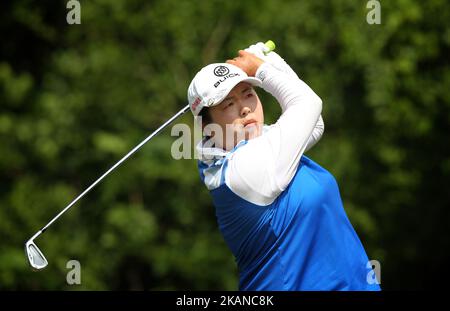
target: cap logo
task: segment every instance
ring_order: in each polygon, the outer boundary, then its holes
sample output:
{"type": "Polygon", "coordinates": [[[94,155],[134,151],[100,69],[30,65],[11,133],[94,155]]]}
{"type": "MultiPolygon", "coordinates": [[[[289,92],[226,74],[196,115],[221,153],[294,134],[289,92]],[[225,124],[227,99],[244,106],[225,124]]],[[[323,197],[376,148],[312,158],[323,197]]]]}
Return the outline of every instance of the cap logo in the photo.
{"type": "Polygon", "coordinates": [[[198,96],[193,103],[192,106],[192,110],[195,110],[199,104],[200,104],[201,100],[198,96]]]}
{"type": "Polygon", "coordinates": [[[217,77],[221,77],[227,75],[229,73],[229,69],[226,67],[221,65],[214,68],[214,75],[219,76],[217,77]]]}

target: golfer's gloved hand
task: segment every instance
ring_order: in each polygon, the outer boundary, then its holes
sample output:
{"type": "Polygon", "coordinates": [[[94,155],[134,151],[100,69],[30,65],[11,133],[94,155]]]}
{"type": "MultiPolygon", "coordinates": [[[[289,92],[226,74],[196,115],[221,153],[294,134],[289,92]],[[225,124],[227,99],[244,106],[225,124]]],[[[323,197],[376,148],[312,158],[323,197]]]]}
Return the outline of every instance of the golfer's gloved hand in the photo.
{"type": "Polygon", "coordinates": [[[283,58],[279,56],[276,52],[272,51],[269,52],[269,48],[262,42],[257,43],[252,45],[245,49],[245,51],[252,53],[266,62],[270,64],[278,70],[284,72],[290,76],[294,77],[298,79],[298,76],[286,62],[283,58]]]}

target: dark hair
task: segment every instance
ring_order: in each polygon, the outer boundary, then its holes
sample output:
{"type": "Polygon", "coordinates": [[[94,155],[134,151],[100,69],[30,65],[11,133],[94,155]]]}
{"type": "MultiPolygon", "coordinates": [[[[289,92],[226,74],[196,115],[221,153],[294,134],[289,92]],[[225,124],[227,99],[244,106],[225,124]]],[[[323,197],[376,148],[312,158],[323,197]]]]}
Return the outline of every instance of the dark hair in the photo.
{"type": "Polygon", "coordinates": [[[203,128],[212,122],[212,120],[209,109],[208,107],[203,107],[201,111],[200,111],[198,115],[202,117],[202,128],[203,128]]]}

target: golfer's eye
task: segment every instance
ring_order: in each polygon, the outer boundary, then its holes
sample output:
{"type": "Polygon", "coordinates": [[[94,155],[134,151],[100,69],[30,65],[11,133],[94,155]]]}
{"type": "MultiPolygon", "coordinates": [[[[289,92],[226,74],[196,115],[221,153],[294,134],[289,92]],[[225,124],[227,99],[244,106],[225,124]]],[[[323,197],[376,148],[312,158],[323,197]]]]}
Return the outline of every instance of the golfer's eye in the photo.
{"type": "Polygon", "coordinates": [[[253,97],[253,93],[249,93],[245,96],[248,98],[253,97]]]}
{"type": "Polygon", "coordinates": [[[225,109],[229,108],[230,107],[235,103],[231,102],[228,102],[230,103],[226,104],[225,109]]]}

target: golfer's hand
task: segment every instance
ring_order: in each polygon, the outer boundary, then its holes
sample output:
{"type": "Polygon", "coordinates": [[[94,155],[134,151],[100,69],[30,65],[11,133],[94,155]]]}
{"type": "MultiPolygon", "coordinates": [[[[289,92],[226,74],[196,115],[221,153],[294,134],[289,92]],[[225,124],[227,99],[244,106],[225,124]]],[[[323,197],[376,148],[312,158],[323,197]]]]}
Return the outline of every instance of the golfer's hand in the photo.
{"type": "Polygon", "coordinates": [[[298,79],[298,76],[292,69],[285,61],[285,60],[274,51],[270,51],[268,46],[261,42],[259,42],[250,46],[244,50],[255,55],[264,61],[268,63],[274,67],[278,70],[286,73],[294,78],[298,79]]]}
{"type": "Polygon", "coordinates": [[[238,55],[238,56],[231,60],[228,60],[225,62],[236,66],[240,68],[250,76],[254,77],[259,66],[265,62],[260,58],[253,54],[243,50],[239,50],[238,55]]]}

